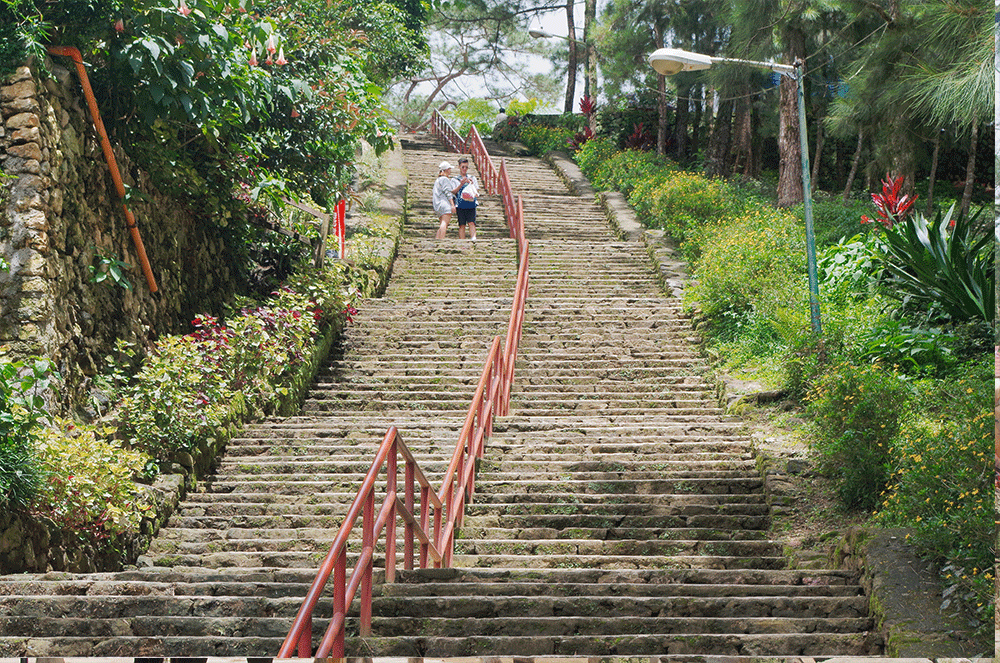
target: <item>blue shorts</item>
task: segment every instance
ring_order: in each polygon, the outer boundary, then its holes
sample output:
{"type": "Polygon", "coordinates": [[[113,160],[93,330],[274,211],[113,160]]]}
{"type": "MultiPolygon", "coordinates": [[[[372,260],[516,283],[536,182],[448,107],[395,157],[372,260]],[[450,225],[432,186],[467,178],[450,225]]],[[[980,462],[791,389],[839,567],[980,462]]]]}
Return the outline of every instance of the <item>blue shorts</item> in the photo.
{"type": "Polygon", "coordinates": [[[476,207],[467,208],[458,207],[456,210],[458,223],[459,227],[464,226],[468,223],[476,224],[476,207]]]}

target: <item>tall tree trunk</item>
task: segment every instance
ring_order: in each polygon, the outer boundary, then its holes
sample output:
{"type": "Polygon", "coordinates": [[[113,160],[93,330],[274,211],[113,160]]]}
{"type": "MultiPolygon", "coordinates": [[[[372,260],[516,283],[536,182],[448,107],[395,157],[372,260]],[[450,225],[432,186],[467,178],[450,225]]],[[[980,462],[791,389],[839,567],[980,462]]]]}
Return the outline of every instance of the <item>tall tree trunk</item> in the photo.
{"type": "MultiPolygon", "coordinates": [[[[658,114],[657,137],[657,154],[662,155],[666,155],[666,148],[668,132],[669,128],[668,117],[669,110],[666,92],[666,77],[658,74],[657,79],[658,98],[657,96],[658,114]]],[[[662,28],[658,24],[654,26],[654,37],[656,48],[662,47],[663,41],[663,35],[662,28]]]]}
{"type": "Polygon", "coordinates": [[[573,113],[576,97],[575,89],[578,67],[578,44],[576,41],[576,34],[574,8],[574,4],[573,0],[567,0],[566,8],[569,43],[568,41],[569,50],[567,80],[567,84],[564,108],[564,113],[573,113]]]}
{"type": "Polygon", "coordinates": [[[714,122],[710,136],[705,168],[705,173],[708,177],[729,175],[726,165],[726,157],[729,151],[734,103],[732,99],[724,99],[719,104],[719,109],[714,122]]]}
{"type": "MultiPolygon", "coordinates": [[[[587,95],[596,99],[598,95],[597,82],[597,63],[596,50],[593,41],[594,37],[593,32],[595,25],[597,0],[585,0],[584,11],[584,36],[587,79],[586,83],[587,95]]],[[[591,113],[590,118],[590,129],[596,133],[596,113],[591,113]]]]}
{"type": "Polygon", "coordinates": [[[892,175],[903,177],[902,193],[912,196],[914,188],[916,164],[915,151],[911,132],[912,122],[906,113],[900,112],[893,118],[890,129],[890,141],[888,145],[892,175]]]}
{"type": "Polygon", "coordinates": [[[850,197],[853,184],[859,165],[862,152],[864,131],[863,127],[859,127],[857,144],[843,193],[842,199],[845,204],[850,197]]]}
{"type": "MultiPolygon", "coordinates": [[[[778,201],[779,207],[787,207],[803,202],[804,198],[802,175],[802,154],[799,130],[798,101],[798,85],[804,85],[805,81],[798,81],[783,75],[780,86],[779,164],[778,201]]],[[[801,31],[789,28],[785,33],[785,54],[786,62],[792,63],[805,58],[805,38],[801,31]]]]}
{"type": "Polygon", "coordinates": [[[677,92],[677,98],[674,131],[675,149],[675,155],[678,161],[685,161],[687,156],[688,140],[689,104],[688,97],[690,93],[690,85],[678,85],[677,92]]]}
{"type": "Polygon", "coordinates": [[[969,151],[969,157],[967,162],[965,188],[962,199],[961,208],[961,215],[968,215],[970,207],[975,178],[975,168],[979,122],[973,121],[971,128],[971,137],[969,151]]]}
{"type": "MultiPolygon", "coordinates": [[[[752,108],[747,95],[741,93],[736,105],[732,144],[733,161],[731,165],[733,174],[738,173],[748,176],[752,176],[754,168],[754,149],[752,115],[752,108]]],[[[741,84],[741,91],[745,91],[741,84]]]]}
{"type": "Polygon", "coordinates": [[[816,141],[810,182],[812,192],[816,191],[818,187],[818,183],[820,166],[825,140],[825,135],[822,123],[816,123],[816,141]]]}
{"type": "Polygon", "coordinates": [[[929,217],[933,211],[933,205],[934,187],[936,179],[936,172],[938,167],[939,161],[941,138],[940,131],[937,131],[933,143],[934,144],[931,167],[930,171],[927,197],[925,215],[929,217]]]}

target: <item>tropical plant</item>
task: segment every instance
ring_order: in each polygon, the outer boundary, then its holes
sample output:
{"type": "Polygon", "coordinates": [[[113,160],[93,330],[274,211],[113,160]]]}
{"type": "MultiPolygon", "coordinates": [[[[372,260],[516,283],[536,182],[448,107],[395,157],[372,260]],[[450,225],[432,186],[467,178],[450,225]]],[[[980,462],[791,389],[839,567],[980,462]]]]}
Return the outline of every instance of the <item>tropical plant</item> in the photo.
{"type": "Polygon", "coordinates": [[[995,314],[995,254],[993,237],[988,234],[977,235],[974,229],[976,216],[954,215],[955,205],[930,221],[919,212],[908,221],[888,229],[885,234],[887,252],[883,259],[889,293],[897,296],[904,302],[939,310],[956,322],[980,318],[992,324],[995,314]]]}

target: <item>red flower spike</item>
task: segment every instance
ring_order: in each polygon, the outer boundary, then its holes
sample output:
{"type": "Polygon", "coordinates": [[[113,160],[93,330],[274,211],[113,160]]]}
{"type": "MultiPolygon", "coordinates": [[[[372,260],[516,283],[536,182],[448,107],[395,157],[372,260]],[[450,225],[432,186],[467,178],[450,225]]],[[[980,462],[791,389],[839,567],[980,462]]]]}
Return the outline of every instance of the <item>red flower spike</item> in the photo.
{"type": "Polygon", "coordinates": [[[907,195],[899,196],[903,181],[902,177],[892,178],[887,175],[883,182],[882,193],[871,193],[872,200],[878,214],[878,219],[872,219],[866,216],[862,216],[861,223],[868,223],[879,222],[889,230],[894,224],[903,222],[916,200],[916,195],[912,199],[907,195]]]}

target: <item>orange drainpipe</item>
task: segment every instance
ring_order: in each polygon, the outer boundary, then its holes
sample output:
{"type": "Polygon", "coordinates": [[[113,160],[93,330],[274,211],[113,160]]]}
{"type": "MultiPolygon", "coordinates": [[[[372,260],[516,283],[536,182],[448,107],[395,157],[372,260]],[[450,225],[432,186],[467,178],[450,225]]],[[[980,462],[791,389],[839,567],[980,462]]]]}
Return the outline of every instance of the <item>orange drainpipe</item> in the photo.
{"type": "Polygon", "coordinates": [[[87,101],[94,125],[100,137],[104,155],[117,191],[122,203],[126,219],[126,225],[130,231],[147,284],[151,293],[157,292],[158,288],[148,260],[135,218],[125,203],[125,190],[121,175],[99,112],[97,104],[84,65],[81,53],[77,47],[50,46],[46,49],[52,54],[70,57],[74,61],[85,97],[87,101]]]}

